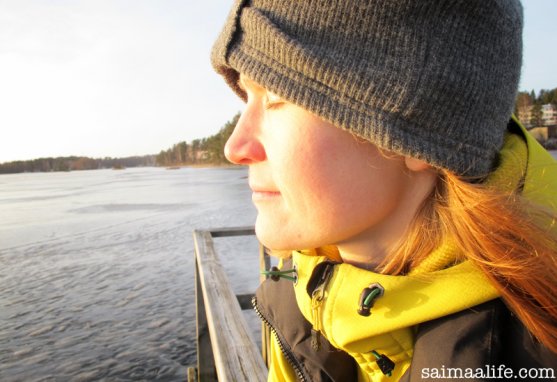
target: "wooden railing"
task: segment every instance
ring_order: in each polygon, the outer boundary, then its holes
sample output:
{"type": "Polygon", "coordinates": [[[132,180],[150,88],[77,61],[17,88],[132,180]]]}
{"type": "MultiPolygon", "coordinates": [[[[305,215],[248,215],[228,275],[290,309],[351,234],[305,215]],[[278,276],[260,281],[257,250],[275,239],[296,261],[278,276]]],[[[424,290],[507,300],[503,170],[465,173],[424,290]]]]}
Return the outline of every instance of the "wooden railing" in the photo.
{"type": "MultiPolygon", "coordinates": [[[[213,238],[218,237],[231,236],[254,235],[254,229],[249,227],[229,228],[205,230],[197,230],[193,233],[195,249],[195,288],[197,319],[197,373],[188,370],[188,381],[192,380],[195,373],[198,381],[229,381],[233,382],[250,381],[265,381],[267,377],[267,369],[266,364],[268,344],[267,340],[268,334],[267,330],[262,330],[262,355],[250,334],[250,330],[242,314],[241,309],[251,309],[251,295],[235,295],[222,266],[219,261],[213,243],[213,238]]],[[[265,253],[264,249],[260,245],[260,269],[269,269],[269,257],[265,253]]]]}

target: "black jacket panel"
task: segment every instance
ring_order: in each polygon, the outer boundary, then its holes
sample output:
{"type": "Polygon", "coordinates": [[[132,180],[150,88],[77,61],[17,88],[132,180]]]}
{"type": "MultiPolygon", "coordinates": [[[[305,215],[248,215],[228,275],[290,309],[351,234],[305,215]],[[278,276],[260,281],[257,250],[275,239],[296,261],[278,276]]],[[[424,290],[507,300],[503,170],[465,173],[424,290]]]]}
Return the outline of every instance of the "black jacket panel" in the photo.
{"type": "MultiPolygon", "coordinates": [[[[512,369],[513,376],[518,375],[520,368],[544,368],[551,367],[557,373],[557,356],[534,339],[522,324],[507,308],[501,300],[497,299],[458,313],[424,323],[418,327],[414,349],[414,354],[411,366],[401,380],[405,382],[439,380],[439,378],[426,378],[433,375],[433,370],[441,371],[445,369],[445,380],[462,381],[455,370],[454,378],[449,378],[448,367],[464,371],[468,368],[474,370],[481,369],[492,372],[492,376],[498,376],[500,366],[512,369]]],[[[494,380],[493,377],[484,380],[494,380]]]]}

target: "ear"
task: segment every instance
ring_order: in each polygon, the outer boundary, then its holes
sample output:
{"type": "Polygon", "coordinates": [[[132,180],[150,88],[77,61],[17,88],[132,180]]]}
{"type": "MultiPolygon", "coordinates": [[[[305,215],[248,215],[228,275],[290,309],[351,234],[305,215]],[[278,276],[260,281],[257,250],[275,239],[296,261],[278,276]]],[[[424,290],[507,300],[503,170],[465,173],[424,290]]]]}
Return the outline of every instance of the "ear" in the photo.
{"type": "Polygon", "coordinates": [[[408,169],[412,171],[421,171],[428,170],[432,168],[429,164],[422,160],[411,157],[405,157],[405,164],[408,169]]]}

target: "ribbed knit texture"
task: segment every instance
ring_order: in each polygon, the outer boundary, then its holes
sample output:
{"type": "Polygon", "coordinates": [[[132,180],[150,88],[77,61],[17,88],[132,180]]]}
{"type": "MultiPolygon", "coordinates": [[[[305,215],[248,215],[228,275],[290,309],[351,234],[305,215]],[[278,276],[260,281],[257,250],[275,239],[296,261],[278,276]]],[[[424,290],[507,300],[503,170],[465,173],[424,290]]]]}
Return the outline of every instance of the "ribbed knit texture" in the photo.
{"type": "Polygon", "coordinates": [[[212,64],[239,96],[246,97],[236,83],[240,72],[285,99],[306,109],[341,128],[346,129],[386,150],[421,159],[437,167],[446,168],[461,175],[484,176],[493,169],[513,107],[520,73],[522,50],[522,8],[518,0],[297,0],[245,0],[236,2],[212,52],[212,64]]]}

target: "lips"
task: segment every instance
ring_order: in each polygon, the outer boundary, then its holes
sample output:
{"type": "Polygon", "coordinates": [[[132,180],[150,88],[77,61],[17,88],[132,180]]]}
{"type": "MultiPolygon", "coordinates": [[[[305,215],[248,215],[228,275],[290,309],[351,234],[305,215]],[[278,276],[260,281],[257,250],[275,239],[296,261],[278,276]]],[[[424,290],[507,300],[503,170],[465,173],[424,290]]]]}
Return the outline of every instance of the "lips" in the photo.
{"type": "Polygon", "coordinates": [[[260,185],[250,184],[250,187],[252,191],[252,199],[254,202],[259,201],[271,200],[276,198],[280,196],[280,192],[276,191],[273,187],[268,187],[260,185]]]}
{"type": "Polygon", "coordinates": [[[280,193],[275,191],[256,191],[254,190],[253,192],[254,194],[270,196],[276,196],[280,195],[280,193]]]}

